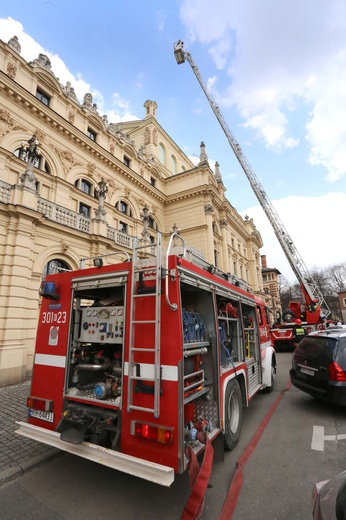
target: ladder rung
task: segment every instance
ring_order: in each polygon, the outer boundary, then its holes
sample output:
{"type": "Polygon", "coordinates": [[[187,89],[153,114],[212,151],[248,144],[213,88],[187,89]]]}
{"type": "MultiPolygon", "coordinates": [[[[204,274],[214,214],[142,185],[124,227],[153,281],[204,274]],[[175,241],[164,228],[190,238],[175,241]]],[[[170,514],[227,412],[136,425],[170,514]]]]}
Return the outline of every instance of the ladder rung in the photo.
{"type": "Polygon", "coordinates": [[[129,408],[130,409],[143,411],[147,412],[151,412],[154,413],[155,411],[154,409],[150,408],[146,408],[133,405],[130,405],[129,408]]]}
{"type": "Polygon", "coordinates": [[[130,350],[134,351],[143,352],[155,352],[156,349],[155,348],[145,347],[134,347],[130,350]]]}
{"type": "Polygon", "coordinates": [[[155,380],[156,379],[151,378],[147,378],[139,376],[130,376],[130,379],[133,380],[137,380],[149,382],[153,382],[154,384],[155,380]]]}
{"type": "Polygon", "coordinates": [[[157,269],[157,265],[154,265],[150,267],[135,267],[135,271],[136,273],[140,272],[144,272],[156,271],[157,269]]]}
{"type": "Polygon", "coordinates": [[[135,320],[131,323],[136,324],[151,324],[156,323],[156,320],[135,320]]]}
{"type": "Polygon", "coordinates": [[[153,292],[151,293],[135,294],[133,296],[134,298],[145,297],[154,297],[157,295],[153,292]]]}

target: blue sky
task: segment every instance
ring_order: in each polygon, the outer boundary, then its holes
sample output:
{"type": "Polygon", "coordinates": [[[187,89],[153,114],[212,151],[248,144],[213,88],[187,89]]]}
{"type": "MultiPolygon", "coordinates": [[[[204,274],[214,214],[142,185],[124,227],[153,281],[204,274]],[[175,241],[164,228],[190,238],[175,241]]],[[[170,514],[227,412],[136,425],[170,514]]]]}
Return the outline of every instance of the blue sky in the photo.
{"type": "Polygon", "coordinates": [[[5,43],[14,35],[18,36],[22,48],[21,55],[30,62],[41,52],[49,56],[53,71],[62,83],[71,82],[80,101],[86,92],[92,92],[100,115],[107,114],[109,122],[144,118],[144,101],[150,99],[158,103],[157,120],[188,156],[198,156],[200,142],[204,140],[211,167],[218,161],[229,200],[242,216],[252,217],[265,242],[261,253],[267,255],[268,265],[279,269],[289,281],[295,282],[295,278],[267,220],[212,111],[189,65],[177,65],[173,53],[173,43],[182,38],[218,103],[223,115],[284,224],[308,269],[346,262],[346,246],[335,245],[335,237],[345,235],[346,179],[346,2],[340,0],[287,0],[280,2],[276,0],[159,0],[93,0],[13,1],[1,6],[0,37],[5,43]]]}

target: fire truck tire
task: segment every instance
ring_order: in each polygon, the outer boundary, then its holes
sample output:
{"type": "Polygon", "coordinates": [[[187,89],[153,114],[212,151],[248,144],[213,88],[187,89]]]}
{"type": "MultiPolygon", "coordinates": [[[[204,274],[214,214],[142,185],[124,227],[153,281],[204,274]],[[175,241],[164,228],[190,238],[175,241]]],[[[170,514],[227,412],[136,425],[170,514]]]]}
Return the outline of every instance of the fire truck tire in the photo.
{"type": "Polygon", "coordinates": [[[271,381],[270,385],[265,387],[263,391],[265,393],[270,393],[273,391],[275,382],[276,372],[276,368],[273,362],[272,361],[271,368],[271,381]]]}
{"type": "Polygon", "coordinates": [[[240,437],[242,422],[242,397],[240,388],[237,380],[233,379],[227,385],[225,397],[225,423],[224,444],[225,450],[232,450],[237,444],[240,437]]]}

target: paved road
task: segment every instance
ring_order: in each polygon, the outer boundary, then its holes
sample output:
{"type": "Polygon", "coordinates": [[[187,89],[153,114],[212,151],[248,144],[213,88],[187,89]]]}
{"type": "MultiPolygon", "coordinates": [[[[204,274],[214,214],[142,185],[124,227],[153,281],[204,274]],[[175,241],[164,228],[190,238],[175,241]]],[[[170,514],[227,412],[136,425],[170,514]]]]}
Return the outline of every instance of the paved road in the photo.
{"type": "Polygon", "coordinates": [[[44,460],[48,457],[56,453],[56,450],[45,445],[23,437],[13,434],[16,427],[15,421],[27,419],[27,413],[26,400],[30,392],[31,380],[27,380],[22,383],[4,387],[0,387],[0,485],[6,481],[21,475],[25,470],[44,460]]]}
{"type": "MultiPolygon", "coordinates": [[[[61,453],[39,464],[46,457],[56,453],[48,447],[13,434],[16,419],[25,419],[26,413],[25,400],[29,390],[29,382],[0,390],[0,416],[2,432],[1,453],[1,476],[19,477],[6,483],[3,479],[0,489],[0,520],[64,520],[114,518],[150,520],[162,519],[162,511],[166,520],[178,520],[189,495],[188,474],[178,476],[170,490],[112,470],[68,454],[61,453]]],[[[316,481],[328,478],[346,467],[346,441],[324,441],[324,451],[311,450],[313,426],[323,426],[326,435],[346,433],[346,417],[343,409],[322,404],[292,387],[283,397],[245,468],[243,486],[233,520],[293,520],[311,520],[311,490],[316,481]]],[[[224,462],[215,461],[209,487],[206,494],[202,520],[217,520],[234,473],[236,462],[246,448],[262,420],[287,383],[291,354],[279,352],[279,366],[276,390],[270,395],[258,394],[244,412],[244,421],[241,439],[236,449],[226,454],[224,462]]]]}

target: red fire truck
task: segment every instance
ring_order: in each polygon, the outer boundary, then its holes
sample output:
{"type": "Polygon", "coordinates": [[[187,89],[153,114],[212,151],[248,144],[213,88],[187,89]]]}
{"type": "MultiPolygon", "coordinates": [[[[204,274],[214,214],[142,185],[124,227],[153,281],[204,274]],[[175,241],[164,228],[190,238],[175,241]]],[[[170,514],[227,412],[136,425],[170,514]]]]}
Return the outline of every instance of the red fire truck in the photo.
{"type": "Polygon", "coordinates": [[[301,303],[296,301],[290,301],[287,309],[283,311],[281,318],[279,315],[277,321],[273,324],[271,332],[273,344],[276,350],[283,348],[287,349],[288,348],[294,349],[293,329],[296,324],[297,319],[301,321],[300,325],[305,331],[308,334],[316,330],[325,329],[325,316],[316,298],[312,298],[310,293],[306,289],[305,285],[301,283],[301,292],[305,303],[301,303]]]}
{"type": "Polygon", "coordinates": [[[92,266],[79,269],[46,276],[40,290],[42,298],[37,334],[31,391],[26,403],[29,410],[27,422],[19,422],[17,433],[118,470],[167,486],[173,482],[175,473],[182,473],[189,465],[188,453],[198,454],[204,450],[207,441],[222,440],[226,449],[232,449],[239,440],[243,409],[259,390],[273,390],[277,359],[271,343],[267,310],[263,301],[255,296],[242,282],[210,265],[188,248],[178,234],[171,235],[165,256],[162,247],[162,235],[158,234],[156,245],[144,246],[135,238],[132,257],[118,263],[102,265],[108,258],[95,258],[92,266]]]}

